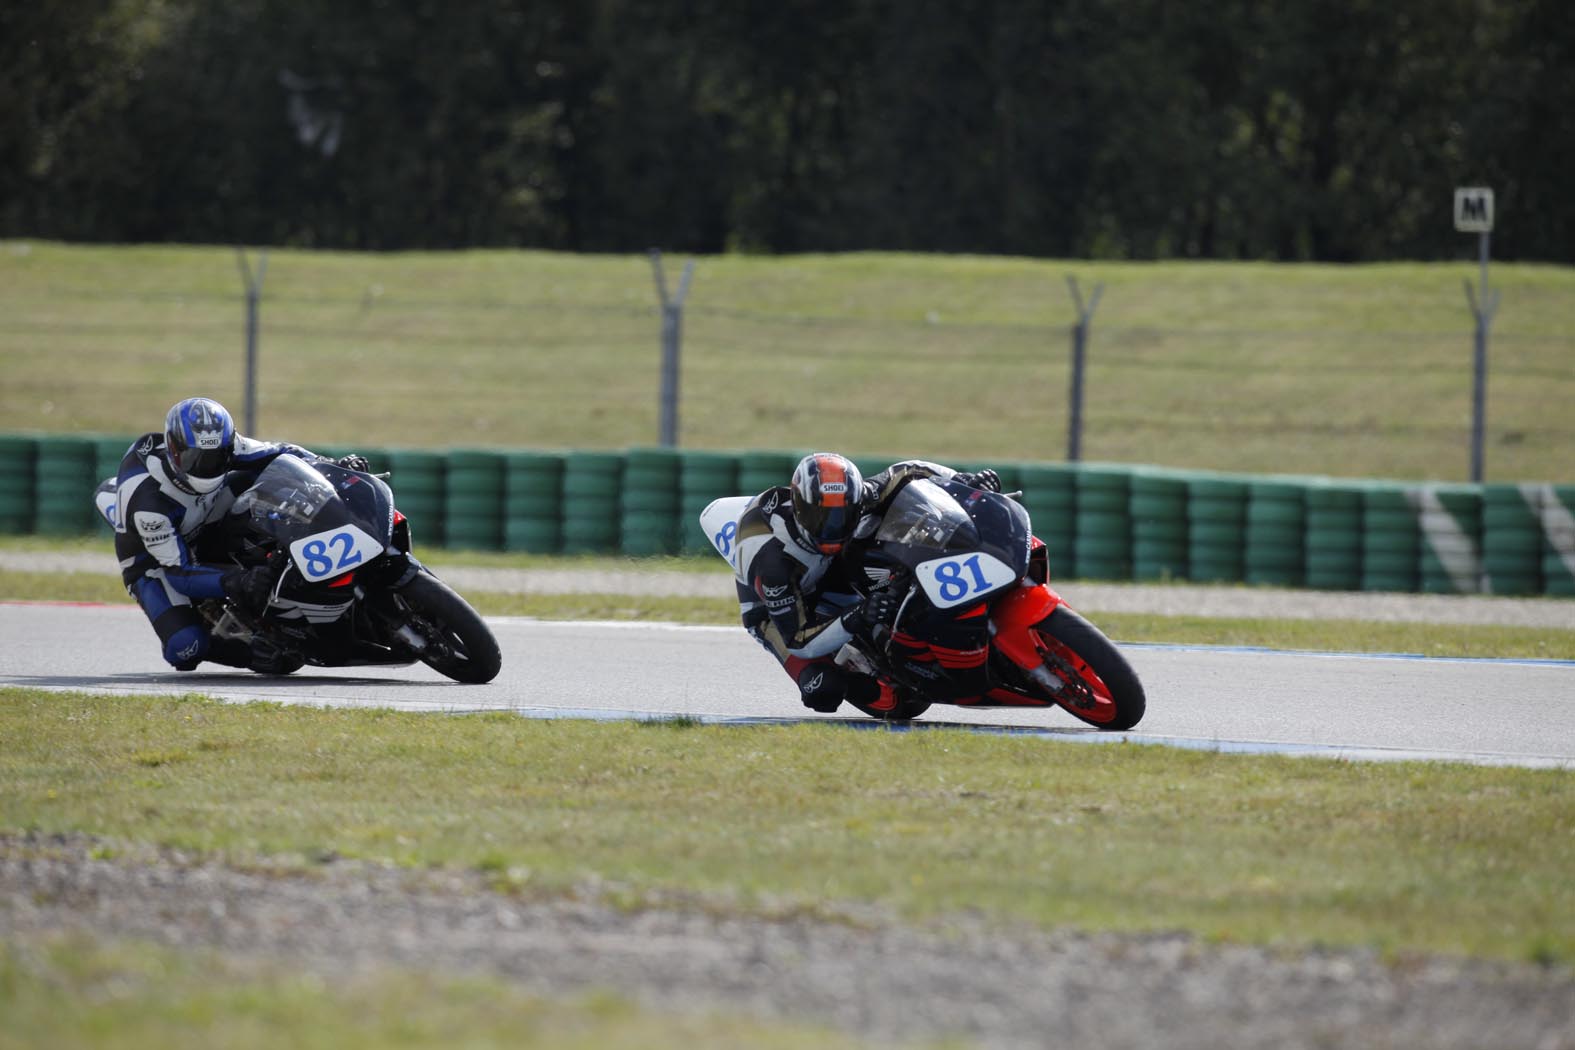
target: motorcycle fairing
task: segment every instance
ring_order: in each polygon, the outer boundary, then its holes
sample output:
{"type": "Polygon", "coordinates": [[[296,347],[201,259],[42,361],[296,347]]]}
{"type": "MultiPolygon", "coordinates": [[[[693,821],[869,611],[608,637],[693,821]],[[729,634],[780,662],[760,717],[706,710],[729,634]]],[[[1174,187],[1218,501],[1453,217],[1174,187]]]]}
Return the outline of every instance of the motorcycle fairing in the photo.
{"type": "Polygon", "coordinates": [[[1025,585],[1001,597],[991,611],[991,627],[996,648],[1016,665],[1026,671],[1041,666],[1042,658],[1030,629],[1048,617],[1064,601],[1055,591],[1046,585],[1025,585]]]}
{"type": "Polygon", "coordinates": [[[732,567],[736,578],[743,579],[738,540],[738,519],[752,498],[747,496],[722,497],[711,502],[700,515],[701,526],[714,548],[732,567]]]}

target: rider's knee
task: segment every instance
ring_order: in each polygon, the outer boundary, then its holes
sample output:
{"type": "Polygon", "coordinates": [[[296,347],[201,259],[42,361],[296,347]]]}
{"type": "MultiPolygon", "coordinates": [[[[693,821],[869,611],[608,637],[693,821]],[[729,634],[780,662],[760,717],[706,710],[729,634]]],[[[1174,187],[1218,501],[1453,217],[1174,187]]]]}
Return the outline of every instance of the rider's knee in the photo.
{"type": "Polygon", "coordinates": [[[806,707],[821,713],[834,712],[843,701],[868,702],[880,694],[879,684],[875,679],[867,675],[850,672],[829,661],[812,663],[801,670],[797,678],[802,701],[806,707]]]}
{"type": "Polygon", "coordinates": [[[163,650],[164,659],[178,670],[191,670],[207,655],[210,642],[209,633],[198,625],[188,625],[174,632],[164,641],[163,650]]]}

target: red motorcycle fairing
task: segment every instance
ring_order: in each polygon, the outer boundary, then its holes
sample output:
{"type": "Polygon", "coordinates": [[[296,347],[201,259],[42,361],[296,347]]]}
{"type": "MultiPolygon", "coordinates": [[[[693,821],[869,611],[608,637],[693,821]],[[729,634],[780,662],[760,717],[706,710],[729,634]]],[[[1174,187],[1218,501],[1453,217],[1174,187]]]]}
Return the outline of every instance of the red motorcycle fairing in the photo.
{"type": "Polygon", "coordinates": [[[1050,586],[1027,581],[995,600],[993,609],[985,602],[953,612],[936,610],[892,634],[889,655],[930,681],[940,701],[961,706],[1005,706],[1038,707],[1054,706],[1051,700],[997,685],[989,668],[989,655],[992,645],[1013,663],[1027,671],[1042,667],[1044,642],[1032,629],[1065,602],[1050,586]]]}
{"type": "Polygon", "coordinates": [[[1029,628],[1041,622],[1065,601],[1047,584],[1042,583],[1035,586],[1026,585],[1008,593],[999,600],[992,611],[992,619],[995,629],[994,642],[997,648],[1015,664],[1026,671],[1041,667],[1043,657],[1029,628]]]}

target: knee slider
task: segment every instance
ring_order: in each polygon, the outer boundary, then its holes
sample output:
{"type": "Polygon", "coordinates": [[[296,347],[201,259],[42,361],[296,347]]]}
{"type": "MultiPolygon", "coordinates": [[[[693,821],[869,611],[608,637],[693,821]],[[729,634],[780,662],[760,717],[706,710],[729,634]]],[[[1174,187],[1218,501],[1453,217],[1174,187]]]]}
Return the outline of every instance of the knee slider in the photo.
{"type": "Polygon", "coordinates": [[[846,696],[847,688],[847,676],[840,668],[828,662],[812,664],[801,671],[797,680],[801,693],[801,699],[805,706],[822,713],[834,712],[846,696]]]}
{"type": "Polygon", "coordinates": [[[163,655],[167,662],[179,669],[193,667],[207,655],[209,644],[209,634],[199,626],[191,625],[182,628],[170,636],[164,644],[163,655]]]}

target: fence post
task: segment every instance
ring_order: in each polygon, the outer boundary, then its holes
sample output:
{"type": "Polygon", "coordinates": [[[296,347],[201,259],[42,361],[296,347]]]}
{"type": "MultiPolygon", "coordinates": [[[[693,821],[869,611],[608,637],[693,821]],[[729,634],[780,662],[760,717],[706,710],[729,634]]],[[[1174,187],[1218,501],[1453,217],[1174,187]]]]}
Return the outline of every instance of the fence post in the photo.
{"type": "Polygon", "coordinates": [[[683,270],[675,297],[669,298],[659,249],[652,248],[649,253],[662,309],[662,349],[660,411],[660,444],[665,447],[677,447],[679,378],[682,308],[687,295],[695,266],[693,258],[687,261],[683,270]]]}
{"type": "Polygon", "coordinates": [[[261,291],[267,268],[267,250],[260,251],[258,268],[255,279],[248,264],[245,249],[237,247],[236,252],[238,265],[246,290],[246,340],[244,432],[249,435],[257,434],[257,365],[258,313],[261,291]]]}
{"type": "Polygon", "coordinates": [[[1074,462],[1080,461],[1081,451],[1084,376],[1087,338],[1092,316],[1102,294],[1103,284],[1097,283],[1085,308],[1076,276],[1068,275],[1067,280],[1079,318],[1072,330],[1072,358],[1068,446],[1067,461],[1074,462]]]}
{"type": "Polygon", "coordinates": [[[1471,453],[1471,479],[1473,483],[1482,483],[1484,470],[1485,414],[1485,392],[1487,377],[1487,343],[1488,329],[1499,302],[1499,292],[1489,292],[1488,273],[1490,235],[1494,225],[1494,192],[1491,187],[1455,187],[1454,198],[1454,226],[1457,231],[1479,234],[1480,291],[1474,292],[1468,277],[1464,280],[1466,296],[1476,321],[1474,340],[1472,446],[1471,453]]]}
{"type": "Polygon", "coordinates": [[[1489,232],[1480,232],[1480,292],[1474,292],[1470,279],[1463,279],[1467,299],[1475,318],[1473,373],[1473,400],[1471,466],[1471,482],[1478,483],[1483,482],[1485,461],[1485,394],[1487,379],[1488,330],[1501,298],[1498,291],[1489,292],[1488,280],[1489,232]]]}

